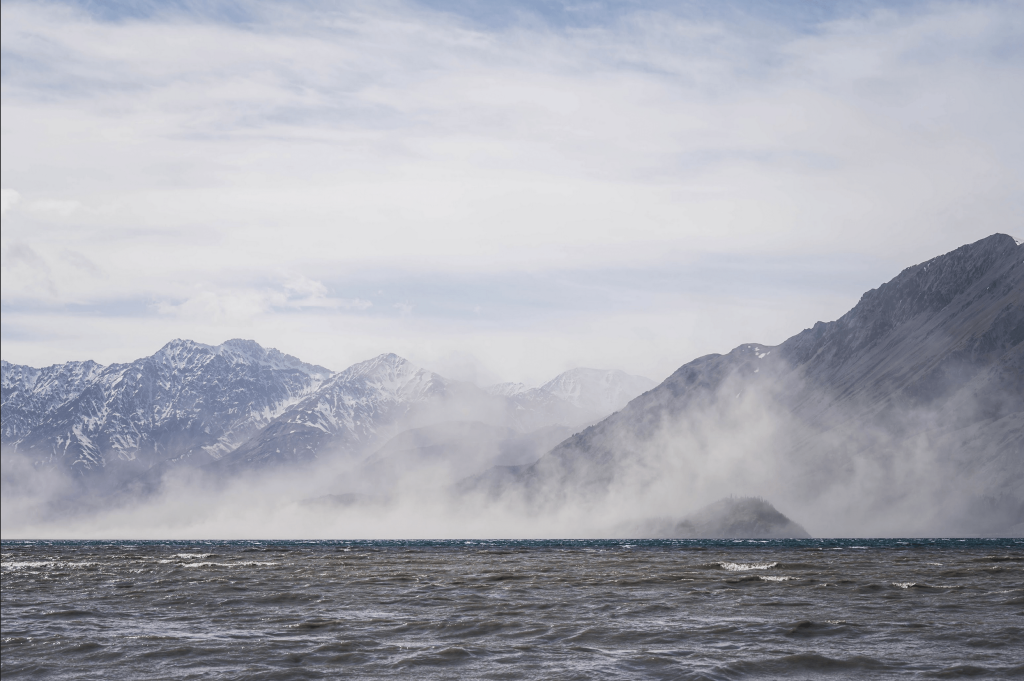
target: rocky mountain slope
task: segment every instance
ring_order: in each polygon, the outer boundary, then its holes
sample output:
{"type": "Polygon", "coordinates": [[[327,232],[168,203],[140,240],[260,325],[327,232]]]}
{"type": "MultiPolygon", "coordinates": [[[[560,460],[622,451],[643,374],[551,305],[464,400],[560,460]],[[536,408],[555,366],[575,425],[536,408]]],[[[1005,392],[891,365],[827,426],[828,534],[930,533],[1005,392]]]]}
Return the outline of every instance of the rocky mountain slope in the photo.
{"type": "Polygon", "coordinates": [[[575,496],[597,498],[616,492],[627,479],[634,489],[674,489],[684,497],[702,488],[749,489],[856,521],[859,513],[884,531],[887,519],[901,518],[925,528],[926,516],[964,532],[988,532],[1024,521],[1024,247],[1007,235],[995,235],[906,269],[891,281],[864,294],[856,306],[835,322],[820,322],[776,346],[745,344],[729,353],[698,358],[612,416],[570,438],[532,466],[497,468],[463,486],[494,495],[518,491],[549,503],[575,496]]]}

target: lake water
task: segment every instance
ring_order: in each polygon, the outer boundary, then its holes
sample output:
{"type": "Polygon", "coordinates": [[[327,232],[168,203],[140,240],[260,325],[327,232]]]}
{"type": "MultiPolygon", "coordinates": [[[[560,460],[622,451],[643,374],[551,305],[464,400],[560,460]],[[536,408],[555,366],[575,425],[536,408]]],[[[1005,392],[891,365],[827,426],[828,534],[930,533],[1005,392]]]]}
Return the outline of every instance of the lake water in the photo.
{"type": "Polygon", "coordinates": [[[1024,540],[859,540],[495,541],[190,541],[156,542],[3,541],[2,546],[2,677],[73,679],[330,679],[337,678],[482,679],[1007,678],[1024,676],[1024,540]]]}

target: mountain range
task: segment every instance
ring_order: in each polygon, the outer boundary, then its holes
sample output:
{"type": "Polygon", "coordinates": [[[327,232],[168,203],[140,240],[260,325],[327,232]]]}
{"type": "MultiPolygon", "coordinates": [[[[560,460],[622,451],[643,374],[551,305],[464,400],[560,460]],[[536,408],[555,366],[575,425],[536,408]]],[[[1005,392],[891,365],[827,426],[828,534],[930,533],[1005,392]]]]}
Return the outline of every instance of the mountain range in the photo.
{"type": "MultiPolygon", "coordinates": [[[[147,358],[104,367],[94,362],[70,362],[41,369],[2,362],[3,447],[42,466],[60,468],[88,476],[124,478],[168,465],[203,467],[223,473],[276,465],[289,465],[325,458],[360,458],[405,430],[452,422],[470,422],[505,433],[511,443],[538,429],[568,434],[569,428],[595,422],[655,383],[617,371],[571,369],[539,389],[480,388],[470,383],[453,381],[419,367],[394,354],[384,354],[336,373],[248,340],[231,340],[215,347],[188,340],[174,340],[147,358]]],[[[539,440],[553,445],[550,434],[539,440]]]]}

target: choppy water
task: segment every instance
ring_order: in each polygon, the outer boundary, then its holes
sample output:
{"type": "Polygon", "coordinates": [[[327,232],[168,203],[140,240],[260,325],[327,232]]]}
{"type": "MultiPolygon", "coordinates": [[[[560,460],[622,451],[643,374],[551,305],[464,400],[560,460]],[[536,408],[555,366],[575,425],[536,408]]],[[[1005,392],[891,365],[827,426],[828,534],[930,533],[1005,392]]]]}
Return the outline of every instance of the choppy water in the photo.
{"type": "Polygon", "coordinates": [[[2,650],[0,668],[3,678],[136,679],[144,678],[317,679],[333,678],[528,679],[948,678],[1024,676],[1024,540],[809,540],[799,541],[189,542],[2,542],[2,650]]]}

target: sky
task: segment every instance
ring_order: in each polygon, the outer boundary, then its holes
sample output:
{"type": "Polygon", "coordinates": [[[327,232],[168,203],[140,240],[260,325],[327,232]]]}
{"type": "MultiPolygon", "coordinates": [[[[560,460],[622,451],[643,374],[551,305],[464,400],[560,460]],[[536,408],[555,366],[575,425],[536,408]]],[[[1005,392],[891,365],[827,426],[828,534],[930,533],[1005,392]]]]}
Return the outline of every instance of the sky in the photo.
{"type": "Polygon", "coordinates": [[[660,381],[684,362],[748,342],[774,345],[816,322],[839,318],[865,293],[912,265],[999,231],[1024,237],[1024,2],[459,2],[6,2],[0,3],[0,179],[2,190],[1,342],[3,360],[37,366],[77,359],[122,363],[152,353],[173,337],[215,344],[241,336],[335,370],[389,351],[451,378],[479,382],[520,381],[534,386],[573,366],[621,369],[660,381]]]}

